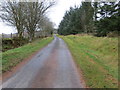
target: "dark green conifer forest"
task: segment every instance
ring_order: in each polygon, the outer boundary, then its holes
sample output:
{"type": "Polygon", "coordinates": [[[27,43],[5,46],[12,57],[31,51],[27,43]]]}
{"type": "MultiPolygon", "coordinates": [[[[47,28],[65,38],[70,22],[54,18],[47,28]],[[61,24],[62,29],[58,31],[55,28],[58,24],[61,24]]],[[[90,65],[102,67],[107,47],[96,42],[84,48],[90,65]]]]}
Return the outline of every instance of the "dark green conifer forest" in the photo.
{"type": "Polygon", "coordinates": [[[81,2],[83,3],[79,6],[71,7],[69,11],[66,11],[66,12],[59,26],[58,33],[61,35],[79,34],[81,33],[92,34],[96,36],[106,36],[111,33],[117,33],[117,35],[120,28],[120,1],[118,2],[81,2]]]}

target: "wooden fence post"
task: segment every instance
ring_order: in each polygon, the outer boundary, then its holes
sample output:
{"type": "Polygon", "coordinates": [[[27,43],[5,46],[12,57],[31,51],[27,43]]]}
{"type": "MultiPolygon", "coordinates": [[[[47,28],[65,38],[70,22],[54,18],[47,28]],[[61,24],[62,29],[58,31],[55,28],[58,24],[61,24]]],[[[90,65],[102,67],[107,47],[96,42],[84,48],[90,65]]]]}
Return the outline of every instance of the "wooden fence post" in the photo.
{"type": "Polygon", "coordinates": [[[4,38],[4,34],[2,32],[2,38],[4,38]]]}
{"type": "Polygon", "coordinates": [[[12,38],[12,32],[11,34],[11,40],[12,38]]]}

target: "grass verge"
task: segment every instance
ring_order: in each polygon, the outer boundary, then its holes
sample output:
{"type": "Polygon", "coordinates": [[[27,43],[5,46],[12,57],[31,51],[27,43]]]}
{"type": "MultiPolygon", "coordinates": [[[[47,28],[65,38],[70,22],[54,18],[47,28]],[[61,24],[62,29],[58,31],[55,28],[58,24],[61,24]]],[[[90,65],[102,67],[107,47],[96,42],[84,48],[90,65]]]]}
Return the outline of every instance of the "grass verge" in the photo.
{"type": "Polygon", "coordinates": [[[31,55],[35,52],[39,50],[45,46],[53,40],[53,37],[48,37],[50,38],[39,39],[33,42],[18,48],[12,49],[2,53],[2,71],[3,73],[9,70],[13,67],[15,66],[23,60],[31,55]]]}
{"type": "Polygon", "coordinates": [[[67,44],[78,66],[79,66],[83,73],[83,75],[85,79],[86,85],[91,88],[118,88],[118,38],[113,38],[101,37],[87,36],[89,35],[83,36],[78,36],[71,35],[67,36],[60,36],[67,44]]]}

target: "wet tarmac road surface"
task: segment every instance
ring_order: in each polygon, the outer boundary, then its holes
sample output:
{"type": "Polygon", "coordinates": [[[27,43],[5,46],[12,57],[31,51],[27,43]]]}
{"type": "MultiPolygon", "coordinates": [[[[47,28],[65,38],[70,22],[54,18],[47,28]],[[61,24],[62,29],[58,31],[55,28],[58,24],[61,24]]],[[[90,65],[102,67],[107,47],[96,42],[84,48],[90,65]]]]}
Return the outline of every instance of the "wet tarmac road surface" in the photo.
{"type": "Polygon", "coordinates": [[[83,88],[83,86],[80,80],[80,76],[77,70],[77,68],[73,60],[69,50],[68,49],[66,45],[62,39],[56,36],[54,36],[54,40],[39,52],[26,64],[18,71],[12,75],[9,79],[4,82],[3,83],[2,87],[5,88],[83,88]]]}

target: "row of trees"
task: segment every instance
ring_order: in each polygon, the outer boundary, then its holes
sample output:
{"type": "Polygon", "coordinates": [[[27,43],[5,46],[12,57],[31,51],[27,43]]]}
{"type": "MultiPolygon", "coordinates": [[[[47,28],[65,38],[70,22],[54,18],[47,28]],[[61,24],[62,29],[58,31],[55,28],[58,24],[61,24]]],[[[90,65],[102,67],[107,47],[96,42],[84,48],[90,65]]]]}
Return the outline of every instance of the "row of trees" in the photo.
{"type": "Polygon", "coordinates": [[[51,21],[47,18],[45,14],[46,14],[47,10],[52,7],[55,3],[55,1],[51,0],[52,1],[44,0],[39,0],[35,2],[19,2],[15,1],[11,2],[5,2],[1,4],[1,8],[2,7],[0,11],[0,18],[8,24],[16,27],[16,28],[18,32],[18,36],[19,38],[23,38],[23,33],[26,32],[27,32],[29,36],[29,40],[32,41],[34,39],[35,33],[36,31],[41,30],[49,30],[48,34],[49,33],[51,33],[53,28],[53,25],[51,21]]]}
{"type": "Polygon", "coordinates": [[[118,2],[114,2],[108,3],[102,2],[104,3],[98,3],[99,6],[97,7],[98,11],[97,11],[100,15],[100,20],[96,20],[95,23],[95,24],[97,28],[96,35],[99,36],[105,36],[110,33],[113,32],[120,33],[118,32],[119,30],[120,24],[119,20],[120,22],[120,1],[118,2]]]}
{"type": "Polygon", "coordinates": [[[82,3],[79,7],[75,6],[75,8],[73,8],[71,7],[69,11],[66,12],[64,17],[59,26],[58,33],[62,35],[76,34],[81,33],[91,33],[98,36],[106,36],[108,33],[113,32],[117,32],[119,30],[120,22],[119,24],[120,18],[120,1],[118,2],[82,2],[82,3]]]}

